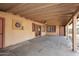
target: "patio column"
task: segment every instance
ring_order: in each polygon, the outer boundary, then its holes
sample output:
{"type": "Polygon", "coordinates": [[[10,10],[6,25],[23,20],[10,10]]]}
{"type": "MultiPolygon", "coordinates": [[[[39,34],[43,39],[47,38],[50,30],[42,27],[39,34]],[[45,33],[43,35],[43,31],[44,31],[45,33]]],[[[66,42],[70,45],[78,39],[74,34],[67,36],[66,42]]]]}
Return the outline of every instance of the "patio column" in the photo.
{"type": "Polygon", "coordinates": [[[77,50],[77,46],[76,35],[76,30],[77,32],[76,27],[77,15],[75,15],[74,17],[73,15],[72,22],[72,51],[76,51],[77,50]]]}
{"type": "Polygon", "coordinates": [[[68,24],[66,28],[66,34],[68,40],[68,31],[69,33],[68,28],[68,24]]]}

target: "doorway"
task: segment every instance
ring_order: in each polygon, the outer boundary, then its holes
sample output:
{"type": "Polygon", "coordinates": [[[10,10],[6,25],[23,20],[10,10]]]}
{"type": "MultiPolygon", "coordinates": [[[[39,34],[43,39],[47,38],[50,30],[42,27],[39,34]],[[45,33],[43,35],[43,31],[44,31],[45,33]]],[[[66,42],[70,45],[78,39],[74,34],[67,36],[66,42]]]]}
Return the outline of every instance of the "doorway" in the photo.
{"type": "Polygon", "coordinates": [[[65,27],[63,26],[59,26],[59,34],[60,36],[64,36],[65,34],[65,27]]]}
{"type": "Polygon", "coordinates": [[[35,25],[35,36],[41,36],[41,26],[39,25],[35,25]]]}
{"type": "Polygon", "coordinates": [[[0,48],[3,48],[4,44],[4,19],[2,18],[0,18],[0,48]]]}
{"type": "Polygon", "coordinates": [[[41,36],[41,26],[38,26],[38,35],[41,36]]]}

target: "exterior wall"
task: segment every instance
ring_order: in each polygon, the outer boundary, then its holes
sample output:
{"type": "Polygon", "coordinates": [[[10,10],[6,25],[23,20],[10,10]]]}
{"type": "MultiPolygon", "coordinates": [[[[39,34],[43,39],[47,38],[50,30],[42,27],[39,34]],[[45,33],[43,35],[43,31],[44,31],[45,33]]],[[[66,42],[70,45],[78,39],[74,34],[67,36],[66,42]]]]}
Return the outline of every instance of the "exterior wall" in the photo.
{"type": "MultiPolygon", "coordinates": [[[[49,20],[47,21],[47,25],[55,25],[56,27],[56,32],[47,32],[46,31],[47,35],[56,35],[54,36],[58,35],[57,36],[61,34],[64,34],[64,30],[62,29],[60,29],[60,25],[63,25],[61,24],[63,23],[59,23],[61,22],[57,19],[53,20],[49,20]],[[62,32],[62,30],[63,30],[63,31],[62,32]]],[[[61,26],[61,27],[62,27],[63,26],[61,26]]]]}
{"type": "MultiPolygon", "coordinates": [[[[5,47],[13,45],[21,42],[35,38],[35,32],[32,32],[32,23],[35,23],[39,25],[45,25],[43,24],[32,21],[28,19],[26,19],[23,17],[17,16],[19,15],[14,15],[10,13],[0,12],[0,17],[6,18],[5,19],[5,47]],[[20,21],[21,20],[23,22],[24,30],[16,30],[12,28],[12,22],[14,20],[16,20],[20,21]]],[[[42,32],[42,36],[46,34],[46,32],[42,32]]]]}

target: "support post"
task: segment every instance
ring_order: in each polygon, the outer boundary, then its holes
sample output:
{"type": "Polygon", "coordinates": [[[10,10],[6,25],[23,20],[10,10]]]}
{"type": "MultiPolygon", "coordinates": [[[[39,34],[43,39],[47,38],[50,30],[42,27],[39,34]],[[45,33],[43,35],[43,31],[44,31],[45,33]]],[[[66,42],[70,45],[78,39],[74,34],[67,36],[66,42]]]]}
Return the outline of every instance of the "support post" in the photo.
{"type": "Polygon", "coordinates": [[[76,27],[77,16],[75,15],[72,19],[72,51],[76,51],[77,50],[77,46],[76,35],[76,30],[77,32],[76,27]]]}
{"type": "Polygon", "coordinates": [[[68,35],[68,24],[66,27],[66,32],[67,40],[69,38],[68,35]]]}

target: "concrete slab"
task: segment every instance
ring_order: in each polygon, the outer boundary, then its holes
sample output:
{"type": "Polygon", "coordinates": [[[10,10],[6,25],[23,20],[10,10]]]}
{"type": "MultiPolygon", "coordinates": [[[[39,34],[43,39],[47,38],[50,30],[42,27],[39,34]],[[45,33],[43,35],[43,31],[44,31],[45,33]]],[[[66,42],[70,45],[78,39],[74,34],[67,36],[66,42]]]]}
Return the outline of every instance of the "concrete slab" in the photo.
{"type": "Polygon", "coordinates": [[[24,44],[20,43],[20,46],[16,45],[17,47],[16,48],[12,47],[15,49],[10,48],[6,49],[5,50],[4,52],[0,52],[1,57],[2,55],[5,56],[5,55],[12,56],[78,56],[79,54],[78,52],[72,52],[71,47],[71,40],[70,40],[63,36],[45,36],[38,38],[24,42],[22,43],[24,44]],[[5,52],[5,51],[8,51],[6,55],[5,52]]]}

